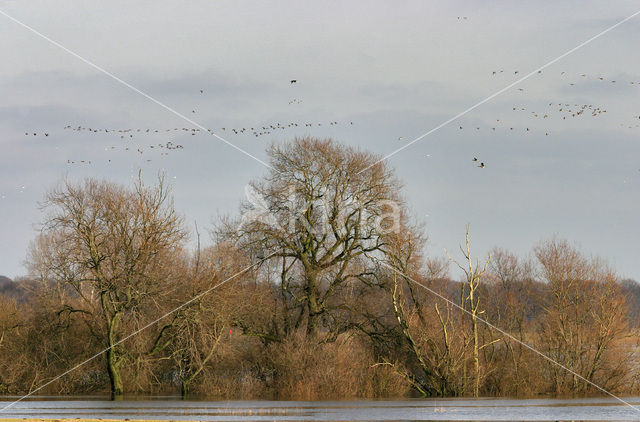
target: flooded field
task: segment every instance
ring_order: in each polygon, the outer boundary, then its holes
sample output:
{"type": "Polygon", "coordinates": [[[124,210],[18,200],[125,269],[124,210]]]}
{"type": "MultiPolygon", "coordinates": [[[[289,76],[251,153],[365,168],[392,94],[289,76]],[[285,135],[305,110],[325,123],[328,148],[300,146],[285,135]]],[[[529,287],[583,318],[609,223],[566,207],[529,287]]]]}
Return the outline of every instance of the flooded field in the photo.
{"type": "MultiPolygon", "coordinates": [[[[356,421],[463,420],[472,421],[508,420],[527,421],[586,420],[593,421],[638,420],[640,416],[640,398],[627,399],[637,410],[611,399],[601,398],[559,400],[545,399],[519,400],[489,399],[470,400],[460,399],[439,400],[361,401],[292,402],[286,401],[182,401],[175,398],[155,398],[151,400],[117,401],[90,399],[55,400],[43,397],[35,400],[22,401],[0,413],[0,418],[81,419],[87,418],[98,419],[231,421],[247,420],[252,421],[274,420],[291,421],[356,421]]],[[[12,398],[3,398],[2,407],[12,402],[12,398]]]]}

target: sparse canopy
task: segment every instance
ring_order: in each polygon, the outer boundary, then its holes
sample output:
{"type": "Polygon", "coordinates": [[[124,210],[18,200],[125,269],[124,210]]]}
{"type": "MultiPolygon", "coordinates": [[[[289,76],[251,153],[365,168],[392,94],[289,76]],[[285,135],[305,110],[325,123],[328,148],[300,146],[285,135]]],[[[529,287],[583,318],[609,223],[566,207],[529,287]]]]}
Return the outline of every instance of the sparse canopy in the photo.
{"type": "Polygon", "coordinates": [[[165,291],[166,283],[161,271],[165,261],[176,252],[185,236],[181,219],[174,210],[167,188],[162,179],[153,187],[144,186],[141,179],[133,190],[116,184],[92,179],[76,184],[66,182],[60,187],[49,192],[41,208],[47,213],[40,235],[31,247],[28,261],[32,273],[44,281],[51,281],[65,289],[71,288],[80,299],[72,305],[64,304],[65,309],[85,315],[94,332],[108,349],[106,353],[107,367],[113,395],[121,395],[124,391],[118,367],[126,354],[117,345],[125,318],[132,317],[139,310],[153,300],[155,295],[165,291]]]}

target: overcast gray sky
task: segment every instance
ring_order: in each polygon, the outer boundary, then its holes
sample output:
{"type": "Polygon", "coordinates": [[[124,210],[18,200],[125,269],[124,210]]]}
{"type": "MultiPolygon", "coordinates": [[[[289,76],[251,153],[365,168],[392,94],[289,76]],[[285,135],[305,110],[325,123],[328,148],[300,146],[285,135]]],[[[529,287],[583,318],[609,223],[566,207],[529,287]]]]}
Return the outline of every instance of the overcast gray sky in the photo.
{"type": "MultiPolygon", "coordinates": [[[[263,160],[265,146],[301,135],[328,137],[385,155],[639,10],[638,1],[516,1],[366,2],[118,1],[0,1],[0,10],[47,36],[263,160]],[[257,127],[295,122],[301,125],[258,137],[249,133],[234,135],[229,128],[257,127]]],[[[405,186],[405,196],[416,217],[424,221],[430,238],[429,253],[441,255],[444,247],[453,251],[463,239],[466,222],[471,224],[473,246],[479,255],[498,245],[525,256],[537,242],[557,236],[569,239],[587,253],[604,257],[624,276],[640,280],[640,126],[640,52],[640,15],[390,158],[405,186]],[[475,155],[487,165],[481,170],[471,161],[475,155]],[[592,106],[579,116],[575,104],[592,106]],[[591,109],[607,110],[593,117],[591,109]]],[[[175,192],[175,206],[188,220],[206,228],[219,213],[236,213],[247,182],[265,173],[266,167],[213,137],[162,130],[193,126],[0,14],[0,273],[13,277],[24,274],[23,260],[41,217],[36,205],[46,191],[65,176],[74,181],[90,175],[127,184],[140,167],[148,180],[165,170],[175,192]],[[120,134],[68,131],[66,125],[97,128],[150,130],[121,140],[120,134]],[[185,147],[163,156],[157,145],[170,141],[185,147]]]]}

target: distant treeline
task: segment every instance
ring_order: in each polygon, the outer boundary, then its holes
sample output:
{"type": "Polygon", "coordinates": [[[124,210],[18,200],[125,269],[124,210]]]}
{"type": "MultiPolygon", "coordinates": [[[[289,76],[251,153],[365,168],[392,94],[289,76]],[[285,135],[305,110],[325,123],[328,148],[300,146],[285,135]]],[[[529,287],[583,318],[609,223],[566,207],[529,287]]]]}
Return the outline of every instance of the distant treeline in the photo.
{"type": "Polygon", "coordinates": [[[182,217],[173,208],[171,193],[162,176],[150,187],[140,179],[132,188],[90,178],[78,183],[63,181],[44,197],[42,230],[27,252],[28,275],[13,281],[0,276],[0,394],[22,394],[54,380],[36,394],[79,394],[109,392],[116,398],[125,394],[175,392],[213,398],[339,399],[410,396],[513,396],[602,394],[601,388],[619,394],[640,393],[639,339],[640,285],[633,280],[621,280],[605,262],[584,254],[565,240],[554,238],[534,246],[530,255],[522,258],[496,247],[488,257],[474,257],[469,229],[459,251],[440,258],[425,255],[425,231],[412,218],[402,198],[400,183],[380,157],[327,140],[304,138],[269,148],[271,173],[249,185],[239,218],[222,217],[209,230],[211,242],[203,248],[198,230],[189,234],[182,217]],[[97,354],[98,356],[62,377],[56,377],[97,354]],[[199,244],[193,251],[186,247],[188,235],[199,244]],[[452,279],[449,269],[458,269],[461,277],[452,279]]]}

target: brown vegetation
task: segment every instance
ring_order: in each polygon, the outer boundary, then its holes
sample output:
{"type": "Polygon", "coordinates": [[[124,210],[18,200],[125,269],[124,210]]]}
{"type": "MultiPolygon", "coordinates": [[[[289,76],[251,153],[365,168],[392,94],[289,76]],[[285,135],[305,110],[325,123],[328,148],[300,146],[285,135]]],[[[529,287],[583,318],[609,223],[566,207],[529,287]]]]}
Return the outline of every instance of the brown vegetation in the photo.
{"type": "Polygon", "coordinates": [[[45,216],[40,235],[34,240],[28,254],[29,275],[0,290],[0,392],[13,394],[29,392],[54,379],[43,392],[63,394],[109,392],[117,397],[125,393],[172,392],[222,398],[278,398],[299,400],[422,395],[441,396],[508,396],[596,394],[598,386],[617,393],[638,394],[637,320],[640,289],[632,280],[620,281],[613,270],[600,260],[586,256],[564,240],[554,239],[537,245],[527,260],[497,248],[482,263],[473,259],[468,228],[461,258],[426,257],[424,230],[412,222],[393,172],[373,155],[326,140],[300,139],[268,150],[274,171],[248,188],[249,201],[242,204],[244,219],[223,219],[213,230],[213,244],[191,252],[185,248],[186,230],[162,178],[150,188],[140,181],[131,188],[92,179],[76,184],[66,182],[48,194],[43,205],[45,216]],[[448,272],[450,260],[463,271],[461,280],[452,279],[448,272]],[[60,379],[55,377],[98,354],[60,379]],[[534,353],[527,345],[549,356],[556,364],[534,353]]]}

